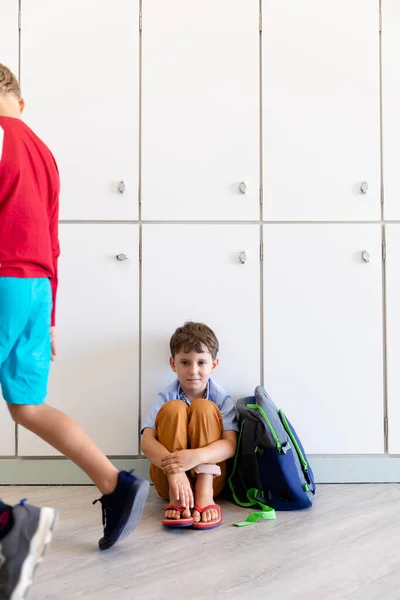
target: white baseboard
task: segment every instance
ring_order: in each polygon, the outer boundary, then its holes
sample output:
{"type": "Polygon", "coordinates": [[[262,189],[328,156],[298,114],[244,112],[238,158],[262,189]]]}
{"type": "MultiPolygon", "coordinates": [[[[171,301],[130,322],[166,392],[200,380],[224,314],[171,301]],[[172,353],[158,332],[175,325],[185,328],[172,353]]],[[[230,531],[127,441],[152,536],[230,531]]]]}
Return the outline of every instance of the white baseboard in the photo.
{"type": "MultiPolygon", "coordinates": [[[[380,455],[382,456],[309,456],[309,460],[314,472],[317,483],[400,483],[400,456],[380,455]]],[[[3,458],[0,461],[0,485],[70,485],[89,484],[91,480],[67,459],[60,458],[3,458]]],[[[138,475],[148,478],[149,466],[147,459],[140,457],[111,460],[117,468],[129,470],[133,468],[138,475]]]]}
{"type": "Polygon", "coordinates": [[[315,477],[317,483],[396,483],[400,482],[400,456],[379,455],[381,456],[309,456],[309,460],[311,464],[315,477]]]}
{"type": "MultiPolygon", "coordinates": [[[[0,485],[68,485],[91,484],[89,478],[75,465],[69,460],[62,458],[5,458],[0,460],[0,485]]],[[[131,459],[111,459],[116,468],[128,470],[135,469],[135,473],[145,478],[148,478],[149,472],[149,462],[144,458],[133,458],[131,459]]]]}

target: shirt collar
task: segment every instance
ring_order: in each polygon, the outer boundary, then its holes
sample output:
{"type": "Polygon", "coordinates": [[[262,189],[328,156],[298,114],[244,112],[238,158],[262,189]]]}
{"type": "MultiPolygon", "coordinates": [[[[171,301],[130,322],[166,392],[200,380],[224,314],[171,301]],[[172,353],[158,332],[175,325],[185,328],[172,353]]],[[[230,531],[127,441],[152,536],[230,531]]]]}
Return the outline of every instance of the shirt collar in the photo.
{"type": "MultiPolygon", "coordinates": [[[[178,380],[178,387],[177,391],[178,399],[180,399],[188,403],[190,403],[190,402],[186,396],[181,388],[180,382],[178,380]]],[[[202,397],[204,399],[210,399],[210,380],[208,380],[207,385],[202,397]]]]}

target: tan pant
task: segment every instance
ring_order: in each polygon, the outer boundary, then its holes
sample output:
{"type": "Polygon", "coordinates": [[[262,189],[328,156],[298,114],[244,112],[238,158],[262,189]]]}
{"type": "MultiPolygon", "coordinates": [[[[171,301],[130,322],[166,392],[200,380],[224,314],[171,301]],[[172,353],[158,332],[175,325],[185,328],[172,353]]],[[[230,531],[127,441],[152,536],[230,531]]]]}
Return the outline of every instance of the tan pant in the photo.
{"type": "MultiPolygon", "coordinates": [[[[174,400],[166,402],[159,411],[156,418],[156,435],[158,440],[169,452],[173,452],[185,449],[194,449],[204,447],[222,438],[223,428],[222,416],[218,408],[212,401],[205,399],[192,400],[190,408],[181,400],[174,400]]],[[[152,464],[150,468],[150,476],[160,496],[165,500],[169,501],[169,486],[167,476],[163,471],[152,464]]],[[[221,475],[213,479],[214,498],[223,490],[226,479],[226,462],[219,464],[221,471],[221,475]]],[[[194,480],[188,473],[193,488],[194,480]]]]}

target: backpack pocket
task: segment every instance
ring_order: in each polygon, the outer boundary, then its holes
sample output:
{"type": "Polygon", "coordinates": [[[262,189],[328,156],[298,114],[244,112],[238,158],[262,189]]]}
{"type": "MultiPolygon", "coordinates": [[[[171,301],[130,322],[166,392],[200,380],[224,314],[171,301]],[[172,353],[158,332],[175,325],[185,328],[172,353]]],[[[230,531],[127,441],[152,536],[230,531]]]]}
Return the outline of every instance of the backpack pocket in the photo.
{"type": "Polygon", "coordinates": [[[265,502],[277,510],[284,511],[295,510],[309,508],[312,504],[299,479],[298,471],[295,462],[292,449],[289,447],[285,453],[278,453],[275,449],[267,448],[258,458],[261,483],[264,496],[265,502]]]}

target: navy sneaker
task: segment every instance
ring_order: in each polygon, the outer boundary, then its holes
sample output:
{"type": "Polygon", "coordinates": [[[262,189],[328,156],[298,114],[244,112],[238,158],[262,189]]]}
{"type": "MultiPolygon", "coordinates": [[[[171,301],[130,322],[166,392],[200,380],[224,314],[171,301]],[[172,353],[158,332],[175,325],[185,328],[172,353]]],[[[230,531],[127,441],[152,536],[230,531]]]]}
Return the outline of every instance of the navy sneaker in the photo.
{"type": "Polygon", "coordinates": [[[58,513],[54,508],[40,508],[28,505],[21,501],[20,505],[15,506],[12,511],[14,520],[11,530],[0,541],[0,600],[20,600],[24,599],[33,581],[34,574],[37,566],[41,561],[45,551],[52,538],[52,534],[58,513]]]}
{"type": "Polygon", "coordinates": [[[111,494],[105,495],[99,499],[94,501],[93,504],[100,501],[102,505],[104,535],[99,541],[99,546],[100,550],[105,550],[110,548],[120,540],[132,533],[135,529],[141,517],[149,491],[150,485],[148,481],[134,475],[133,472],[120,471],[116,488],[111,494]]]}

